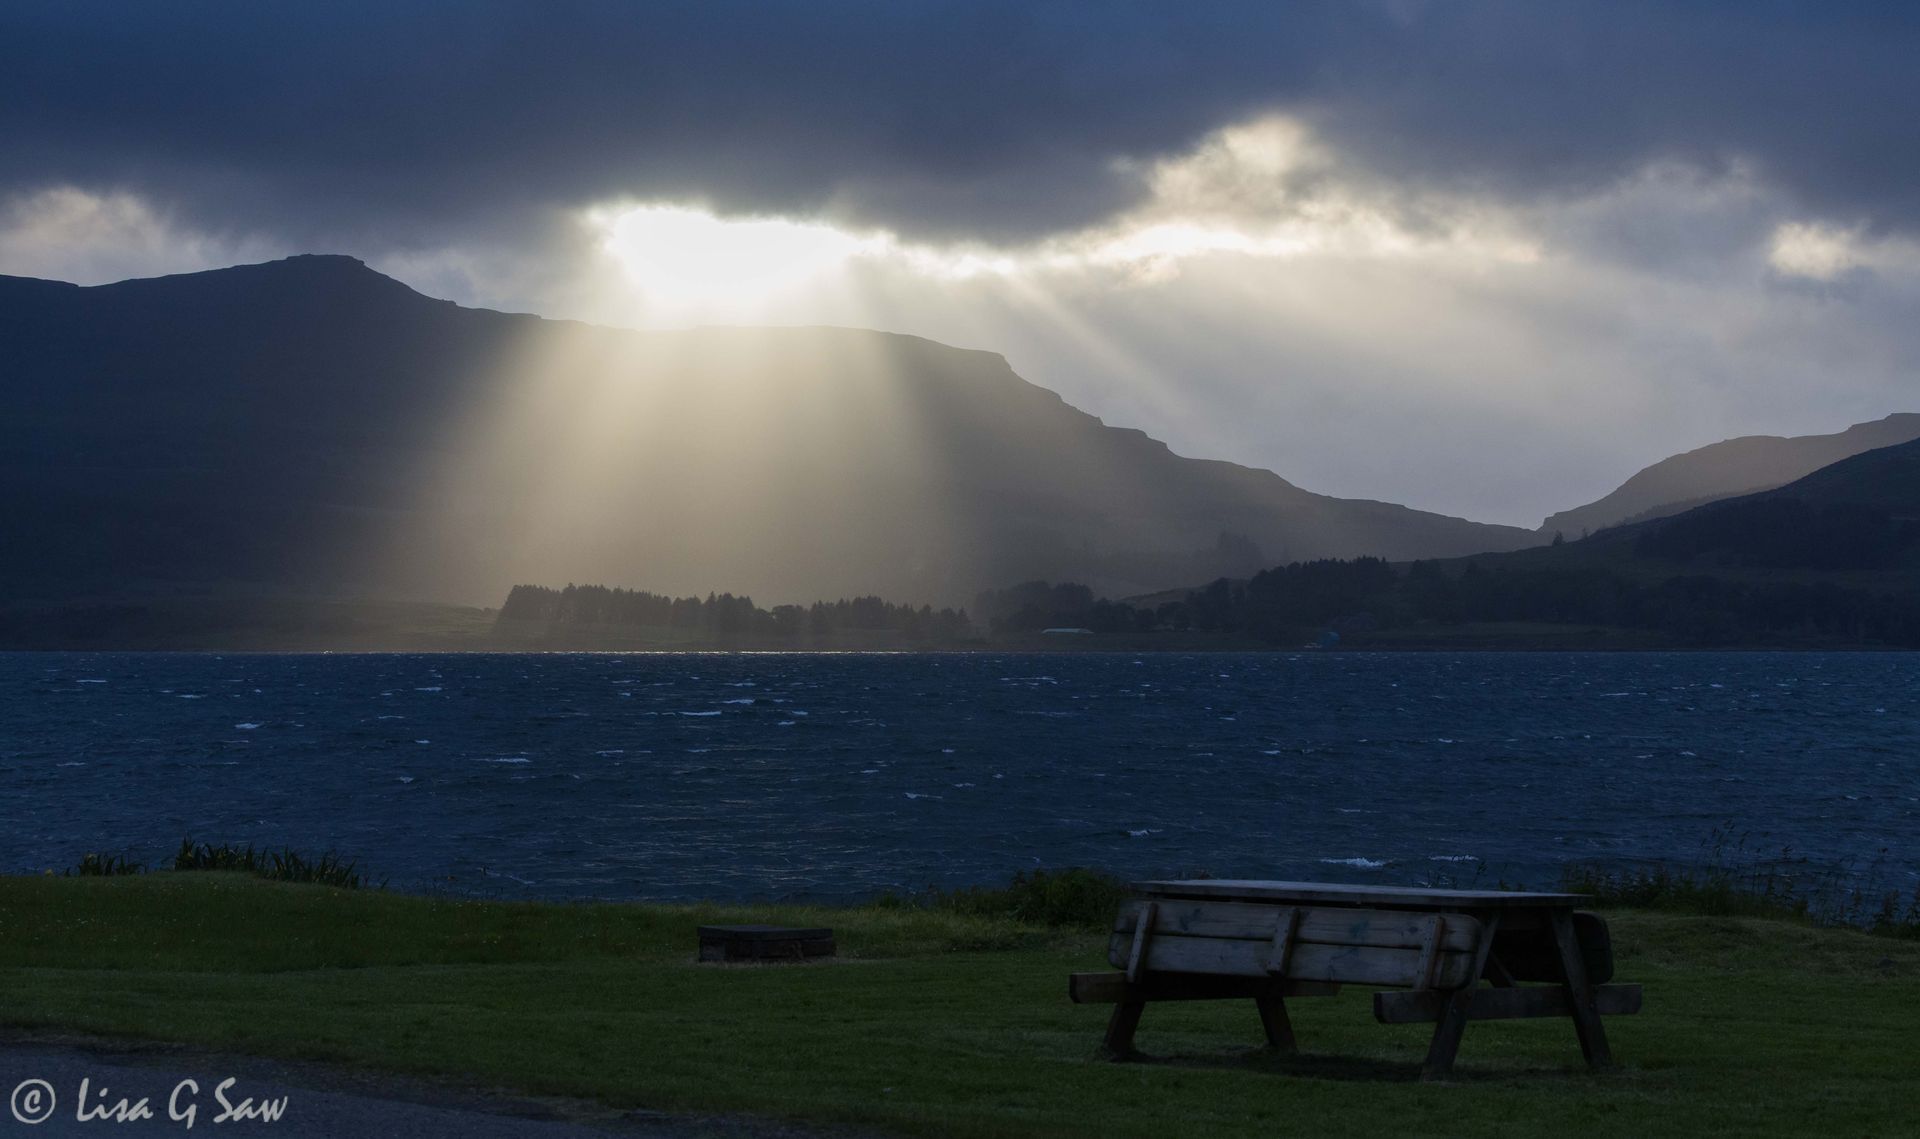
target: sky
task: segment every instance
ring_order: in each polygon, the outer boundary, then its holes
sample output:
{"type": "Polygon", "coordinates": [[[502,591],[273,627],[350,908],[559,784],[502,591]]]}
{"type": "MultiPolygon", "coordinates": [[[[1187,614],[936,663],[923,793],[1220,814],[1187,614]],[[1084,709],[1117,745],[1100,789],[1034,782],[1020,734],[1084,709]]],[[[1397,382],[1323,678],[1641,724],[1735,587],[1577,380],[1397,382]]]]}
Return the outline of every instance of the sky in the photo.
{"type": "Polygon", "coordinates": [[[1004,353],[1020,374],[1115,424],[1145,429],[1181,453],[1266,467],[1309,489],[1527,526],[1605,493],[1649,461],[1737,434],[1809,434],[1920,407],[1920,4],[1347,0],[1292,3],[840,3],[247,3],[0,3],[0,273],[97,283],[317,252],[349,253],[427,293],[469,304],[619,325],[834,324],[881,328],[1004,353]]]}

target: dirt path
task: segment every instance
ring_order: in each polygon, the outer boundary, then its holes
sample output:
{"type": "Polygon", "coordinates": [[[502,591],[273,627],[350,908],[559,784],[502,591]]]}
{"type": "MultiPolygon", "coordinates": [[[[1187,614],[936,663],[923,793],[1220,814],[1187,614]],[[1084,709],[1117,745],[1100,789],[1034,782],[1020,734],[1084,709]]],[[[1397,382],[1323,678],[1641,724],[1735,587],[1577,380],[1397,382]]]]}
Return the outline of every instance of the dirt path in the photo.
{"type": "Polygon", "coordinates": [[[698,1116],[615,1109],[587,1100],[524,1096],[332,1065],[271,1060],[178,1045],[68,1035],[0,1033],[0,1093],[9,1097],[8,1109],[0,1110],[0,1137],[73,1137],[117,1135],[255,1134],[283,1139],[402,1136],[424,1139],[606,1139],[609,1135],[657,1139],[876,1139],[869,1133],[810,1128],[746,1116],[698,1116]],[[114,1109],[133,1115],[143,1097],[150,1117],[120,1123],[114,1109]],[[217,1093],[245,1113],[216,1124],[224,1108],[217,1093]],[[94,1116],[84,1121],[75,1117],[82,1105],[94,1116]],[[262,1118],[280,1104],[276,1119],[262,1118]]]}

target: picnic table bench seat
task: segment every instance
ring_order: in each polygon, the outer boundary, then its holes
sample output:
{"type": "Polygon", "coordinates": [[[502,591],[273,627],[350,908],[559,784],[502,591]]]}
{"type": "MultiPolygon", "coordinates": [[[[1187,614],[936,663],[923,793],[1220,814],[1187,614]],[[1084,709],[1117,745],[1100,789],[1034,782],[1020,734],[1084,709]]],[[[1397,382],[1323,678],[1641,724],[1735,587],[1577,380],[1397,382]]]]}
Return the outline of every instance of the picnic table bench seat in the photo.
{"type": "Polygon", "coordinates": [[[1102,1050],[1115,1060],[1134,1056],[1133,1039],[1146,1003],[1166,1000],[1253,999],[1270,1046],[1289,1052],[1297,1049],[1285,998],[1333,995],[1346,985],[1375,987],[1373,1014],[1382,1023],[1431,1022],[1437,1024],[1422,1075],[1436,1079],[1450,1072],[1466,1021],[1557,1016],[1573,1018],[1587,1061],[1598,1068],[1612,1062],[1598,1017],[1639,1011],[1640,986],[1612,984],[1612,953],[1603,920],[1559,902],[1530,907],[1484,905],[1471,912],[1415,907],[1396,897],[1392,906],[1372,907],[1299,889],[1306,901],[1225,896],[1169,897],[1163,882],[1159,894],[1122,905],[1110,935],[1108,960],[1119,972],[1072,974],[1068,993],[1075,1003],[1114,1003],[1102,1050]]]}

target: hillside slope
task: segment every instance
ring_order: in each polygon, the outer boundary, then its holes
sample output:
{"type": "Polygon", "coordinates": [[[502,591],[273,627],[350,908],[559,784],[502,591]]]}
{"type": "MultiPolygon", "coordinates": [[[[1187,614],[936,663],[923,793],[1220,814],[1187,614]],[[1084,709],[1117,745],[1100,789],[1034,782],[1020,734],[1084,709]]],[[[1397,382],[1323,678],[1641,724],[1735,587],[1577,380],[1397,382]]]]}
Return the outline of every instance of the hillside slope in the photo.
{"type": "Polygon", "coordinates": [[[1614,525],[1673,515],[1708,502],[1779,487],[1852,455],[1920,438],[1920,413],[1898,413],[1833,434],[1792,437],[1750,436],[1727,440],[1667,458],[1638,472],[1610,494],[1594,502],[1549,516],[1540,531],[1550,538],[1556,531],[1571,539],[1614,525]]]}
{"type": "Polygon", "coordinates": [[[0,522],[0,573],[15,591],[67,592],[183,582],[493,603],[516,581],[596,581],[676,592],[731,590],[775,602],[868,593],[912,601],[967,601],[977,589],[1031,577],[1076,578],[1116,592],[1158,588],[1280,560],[1334,556],[1438,557],[1527,545],[1533,535],[1386,504],[1314,495],[1267,471],[1177,456],[1142,432],[1111,427],[1016,376],[1002,357],[898,335],[827,327],[633,332],[464,308],[423,296],[347,257],[303,256],[273,263],[95,287],[0,277],[0,385],[11,413],[0,425],[0,492],[19,507],[0,522]]]}
{"type": "Polygon", "coordinates": [[[1158,594],[1117,607],[1081,600],[1078,612],[1042,611],[1017,625],[1080,624],[1109,635],[1148,630],[1162,637],[1191,630],[1276,646],[1337,645],[1348,648],[1421,649],[1920,648],[1920,439],[1852,456],[1775,490],[1711,503],[1671,516],[1605,529],[1582,540],[1397,566],[1378,559],[1333,560],[1272,567],[1242,581],[1222,579],[1201,587],[1158,594]]]}

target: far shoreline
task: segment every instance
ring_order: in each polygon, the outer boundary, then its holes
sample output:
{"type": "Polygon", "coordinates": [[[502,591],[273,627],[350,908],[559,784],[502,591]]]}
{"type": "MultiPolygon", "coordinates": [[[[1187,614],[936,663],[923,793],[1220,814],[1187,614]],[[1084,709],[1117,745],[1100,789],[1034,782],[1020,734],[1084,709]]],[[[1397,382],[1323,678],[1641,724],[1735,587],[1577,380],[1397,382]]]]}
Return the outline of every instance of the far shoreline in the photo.
{"type": "Polygon", "coordinates": [[[1279,647],[1185,645],[1178,647],[1013,644],[972,646],[838,647],[691,645],[678,646],[454,645],[196,645],[0,644],[0,655],[30,655],[337,656],[507,656],[542,655],[669,656],[692,655],[850,656],[854,655],[973,656],[1079,655],[1084,656],[1384,656],[1548,654],[1559,655],[1866,654],[1909,655],[1917,650],[1907,646],[1872,644],[1809,645],[1805,644],[1645,645],[1595,644],[1489,644],[1472,642],[1279,647]]]}

